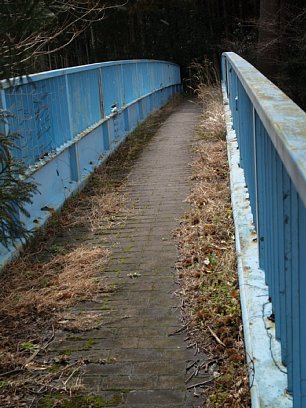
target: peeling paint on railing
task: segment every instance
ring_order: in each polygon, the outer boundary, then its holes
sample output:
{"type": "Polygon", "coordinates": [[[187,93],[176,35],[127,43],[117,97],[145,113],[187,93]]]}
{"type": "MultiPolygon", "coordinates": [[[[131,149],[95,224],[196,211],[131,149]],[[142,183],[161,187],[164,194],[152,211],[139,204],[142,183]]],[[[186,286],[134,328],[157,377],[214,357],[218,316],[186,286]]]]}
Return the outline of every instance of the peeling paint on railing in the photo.
{"type": "Polygon", "coordinates": [[[281,359],[280,344],[275,338],[275,324],[269,320],[272,308],[264,275],[259,266],[257,236],[253,221],[248,192],[245,183],[244,171],[240,166],[240,157],[236,134],[232,127],[232,120],[225,89],[223,87],[227,130],[227,144],[230,172],[231,196],[235,229],[235,236],[241,305],[243,321],[244,337],[247,360],[250,372],[250,379],[252,408],[292,408],[292,398],[286,393],[287,383],[286,369],[282,364],[281,359]]]}
{"type": "MultiPolygon", "coordinates": [[[[93,170],[109,156],[135,128],[142,121],[150,114],[165,104],[172,96],[181,91],[180,69],[178,65],[164,61],[146,60],[133,60],[101,63],[52,71],[31,75],[27,78],[1,82],[1,107],[7,109],[12,115],[6,127],[5,132],[17,133],[21,136],[18,140],[19,146],[12,153],[28,166],[27,176],[38,185],[39,193],[34,196],[33,203],[25,207],[30,214],[30,218],[20,215],[29,230],[35,230],[45,223],[50,215],[50,211],[43,211],[44,208],[55,210],[61,207],[66,199],[83,186],[86,180],[93,170]]],[[[0,245],[0,267],[10,260],[17,252],[14,247],[7,249],[0,245]]]]}
{"type": "Polygon", "coordinates": [[[253,217],[254,224],[258,239],[257,245],[259,256],[259,264],[268,288],[268,297],[272,302],[271,318],[275,319],[275,338],[281,342],[281,360],[287,369],[287,389],[293,396],[293,405],[297,408],[306,408],[306,332],[304,320],[306,313],[306,273],[306,252],[304,248],[306,237],[306,114],[280,90],[252,66],[235,53],[224,53],[222,57],[222,70],[225,94],[228,100],[232,118],[232,126],[237,137],[239,152],[239,167],[243,169],[253,217]]]}

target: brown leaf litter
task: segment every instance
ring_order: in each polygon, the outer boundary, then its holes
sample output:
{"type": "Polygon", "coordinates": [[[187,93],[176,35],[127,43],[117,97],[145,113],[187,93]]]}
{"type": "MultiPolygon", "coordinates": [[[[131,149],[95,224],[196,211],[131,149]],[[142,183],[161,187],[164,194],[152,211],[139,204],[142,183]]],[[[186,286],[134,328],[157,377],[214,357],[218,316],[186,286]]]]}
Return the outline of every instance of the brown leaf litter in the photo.
{"type": "Polygon", "coordinates": [[[161,123],[172,111],[178,101],[176,100],[152,116],[134,131],[133,137],[129,138],[107,162],[95,171],[85,189],[66,203],[60,213],[53,213],[48,225],[37,233],[34,240],[24,250],[20,257],[6,267],[0,277],[0,406],[9,408],[38,406],[42,397],[50,393],[62,393],[68,396],[74,395],[81,387],[80,369],[85,362],[81,360],[71,362],[68,355],[60,354],[46,360],[44,356],[53,340],[57,329],[75,332],[89,330],[103,323],[102,313],[77,312],[77,303],[87,300],[95,302],[97,297],[109,297],[113,289],[103,277],[103,267],[108,260],[111,252],[102,245],[106,240],[104,236],[106,230],[123,222],[133,209],[133,203],[127,202],[124,192],[124,183],[134,162],[144,146],[156,132],[161,123]]]}
{"type": "Polygon", "coordinates": [[[207,381],[194,388],[194,395],[203,395],[207,398],[204,407],[225,408],[250,408],[248,372],[244,347],[236,261],[234,232],[229,185],[229,172],[226,153],[225,128],[223,116],[222,100],[219,87],[202,85],[198,91],[203,104],[204,111],[198,131],[199,139],[195,145],[191,195],[187,198],[191,208],[185,215],[176,233],[180,256],[177,266],[180,287],[178,294],[182,300],[182,310],[189,340],[208,355],[207,373],[211,375],[207,381]]]}

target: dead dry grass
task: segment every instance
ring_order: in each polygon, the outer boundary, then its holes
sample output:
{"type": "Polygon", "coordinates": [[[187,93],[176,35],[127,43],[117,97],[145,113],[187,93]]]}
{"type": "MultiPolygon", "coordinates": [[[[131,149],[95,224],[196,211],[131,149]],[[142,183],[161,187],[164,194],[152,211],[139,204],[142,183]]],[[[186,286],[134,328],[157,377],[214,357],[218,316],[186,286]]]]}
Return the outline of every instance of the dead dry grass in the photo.
{"type": "Polygon", "coordinates": [[[213,381],[203,388],[206,398],[205,407],[218,407],[245,408],[250,407],[249,387],[243,339],[236,260],[234,231],[229,186],[229,172],[226,153],[225,129],[221,97],[219,87],[202,85],[198,91],[204,110],[198,132],[200,139],[195,146],[195,159],[193,163],[192,191],[189,197],[190,210],[185,216],[177,233],[180,255],[177,266],[180,285],[179,294],[182,298],[184,320],[192,340],[208,354],[209,360],[214,362],[213,381]]]}
{"type": "Polygon", "coordinates": [[[87,227],[93,233],[103,230],[112,228],[113,226],[124,222],[131,210],[128,206],[126,197],[122,190],[124,186],[124,179],[120,184],[120,189],[116,189],[110,181],[108,176],[108,172],[106,168],[96,169],[96,171],[92,177],[90,185],[85,192],[80,193],[79,197],[80,201],[77,207],[72,200],[67,203],[67,210],[65,219],[62,220],[65,228],[80,227],[87,227]]]}
{"type": "Polygon", "coordinates": [[[102,313],[79,312],[75,306],[78,302],[89,300],[95,302],[100,293],[107,298],[114,290],[103,277],[103,267],[111,254],[103,245],[106,230],[123,222],[133,209],[123,193],[125,181],[133,164],[145,145],[156,132],[160,125],[179,101],[175,99],[162,110],[153,115],[134,132],[132,137],[128,139],[106,163],[95,171],[85,189],[67,202],[60,213],[54,213],[48,224],[25,249],[21,257],[6,267],[0,277],[0,406],[10,408],[39,406],[40,398],[49,393],[63,393],[69,397],[80,388],[80,367],[86,362],[80,361],[71,362],[68,356],[61,355],[50,358],[46,364],[43,358],[55,335],[57,329],[75,332],[86,331],[101,325],[103,321],[102,313]]]}
{"type": "Polygon", "coordinates": [[[13,274],[16,267],[22,266],[23,270],[32,274],[32,278],[26,286],[22,281],[17,282],[14,293],[11,292],[10,288],[6,288],[8,293],[5,297],[2,305],[1,312],[8,314],[9,313],[15,317],[20,317],[28,312],[30,308],[39,313],[50,310],[58,310],[64,307],[68,307],[78,301],[89,299],[96,293],[99,288],[100,282],[96,278],[97,274],[107,259],[109,254],[109,250],[99,247],[95,247],[89,248],[81,245],[65,254],[55,255],[50,261],[42,263],[34,264],[29,260],[15,261],[10,268],[13,274]],[[34,269],[39,269],[39,275],[33,276],[34,269]]]}
{"type": "MultiPolygon", "coordinates": [[[[83,300],[91,299],[100,292],[106,290],[106,282],[101,279],[97,279],[97,275],[101,270],[109,255],[108,250],[100,247],[88,247],[82,245],[69,249],[66,253],[54,255],[50,259],[39,262],[33,262],[33,257],[29,255],[13,262],[6,270],[7,278],[1,289],[0,322],[1,345],[0,350],[0,406],[8,407],[31,406],[28,398],[24,399],[24,395],[39,395],[49,391],[56,392],[75,392],[80,387],[79,370],[83,364],[81,360],[76,362],[51,360],[47,363],[42,363],[37,357],[44,355],[53,339],[57,327],[69,328],[70,321],[62,323],[63,313],[67,308],[83,300]],[[14,291],[11,290],[13,284],[14,291]]],[[[80,329],[86,326],[83,319],[78,316],[73,323],[80,329]]]]}

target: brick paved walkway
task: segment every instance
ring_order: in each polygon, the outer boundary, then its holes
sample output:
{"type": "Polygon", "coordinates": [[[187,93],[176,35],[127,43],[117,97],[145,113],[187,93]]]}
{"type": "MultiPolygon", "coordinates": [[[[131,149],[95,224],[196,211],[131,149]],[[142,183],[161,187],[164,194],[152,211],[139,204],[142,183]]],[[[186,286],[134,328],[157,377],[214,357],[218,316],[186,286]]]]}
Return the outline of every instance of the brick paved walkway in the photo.
{"type": "MultiPolygon", "coordinates": [[[[200,403],[186,387],[186,367],[194,358],[194,350],[186,348],[184,340],[185,334],[169,335],[181,327],[178,299],[173,294],[176,288],[174,276],[177,253],[171,233],[178,225],[178,219],[183,213],[186,205],[183,201],[188,194],[189,188],[188,183],[190,155],[190,147],[194,134],[194,129],[199,119],[200,109],[195,103],[185,100],[162,126],[154,138],[144,150],[129,176],[125,192],[136,208],[125,224],[110,231],[109,244],[112,248],[112,257],[106,269],[105,275],[116,288],[103,305],[106,323],[98,329],[81,334],[83,344],[90,344],[89,351],[83,346],[83,355],[90,363],[86,365],[83,381],[86,387],[86,391],[102,397],[107,406],[132,407],[197,407],[200,403]]],[[[96,310],[98,306],[87,304],[84,308],[96,310]]],[[[66,338],[61,347],[71,347],[66,338]]]]}

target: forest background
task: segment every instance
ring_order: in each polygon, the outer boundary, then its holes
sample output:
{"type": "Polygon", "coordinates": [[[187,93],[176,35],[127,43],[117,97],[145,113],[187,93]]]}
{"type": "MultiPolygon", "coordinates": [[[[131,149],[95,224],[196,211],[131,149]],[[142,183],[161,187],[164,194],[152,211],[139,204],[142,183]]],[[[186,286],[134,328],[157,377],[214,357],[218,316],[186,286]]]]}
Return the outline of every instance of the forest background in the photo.
{"type": "Polygon", "coordinates": [[[303,108],[306,109],[306,13],[305,0],[126,0],[52,0],[48,1],[36,0],[2,0],[0,12],[0,43],[1,47],[0,66],[1,79],[20,75],[59,68],[111,60],[143,58],[167,60],[181,64],[183,77],[187,82],[192,76],[192,62],[201,62],[208,57],[218,68],[222,51],[234,51],[252,63],[281,88],[303,108]]]}
{"type": "MultiPolygon", "coordinates": [[[[54,69],[112,60],[135,59],[152,59],[172,61],[180,65],[185,90],[191,91],[197,87],[196,80],[206,80],[198,77],[198,69],[204,61],[219,70],[222,51],[234,51],[254,65],[285,92],[302,108],[306,111],[306,0],[64,0],[0,0],[0,78],[6,82],[11,78],[54,69]]],[[[10,113],[1,108],[0,100],[0,219],[0,242],[6,246],[18,239],[28,239],[28,232],[19,220],[19,211],[23,212],[24,204],[31,202],[36,186],[24,178],[27,168],[10,154],[11,148],[22,135],[6,133],[5,129],[10,113]]]]}

